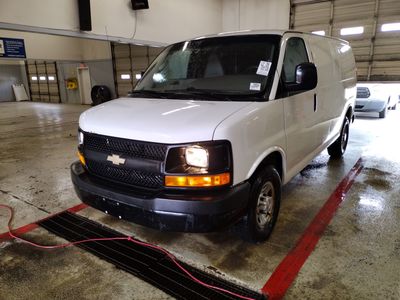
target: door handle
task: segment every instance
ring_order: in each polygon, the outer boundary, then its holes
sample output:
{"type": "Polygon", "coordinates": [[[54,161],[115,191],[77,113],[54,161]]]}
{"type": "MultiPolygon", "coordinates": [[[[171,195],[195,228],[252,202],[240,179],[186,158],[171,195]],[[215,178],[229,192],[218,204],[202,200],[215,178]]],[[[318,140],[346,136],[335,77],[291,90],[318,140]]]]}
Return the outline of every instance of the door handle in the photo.
{"type": "Polygon", "coordinates": [[[317,96],[318,95],[314,94],[314,113],[317,109],[317,96]]]}

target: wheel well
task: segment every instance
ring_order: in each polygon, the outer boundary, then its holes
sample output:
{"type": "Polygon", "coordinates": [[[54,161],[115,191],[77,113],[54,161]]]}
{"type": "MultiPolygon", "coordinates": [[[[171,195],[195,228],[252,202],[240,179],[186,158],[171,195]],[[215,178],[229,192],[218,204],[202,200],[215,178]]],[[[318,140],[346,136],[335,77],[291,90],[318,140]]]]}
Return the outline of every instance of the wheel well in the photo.
{"type": "Polygon", "coordinates": [[[250,180],[251,181],[255,178],[257,173],[268,165],[273,165],[276,169],[279,174],[282,181],[283,181],[283,161],[281,153],[277,151],[270,153],[259,165],[251,177],[250,180]]]}
{"type": "Polygon", "coordinates": [[[348,121],[353,121],[353,108],[351,107],[349,107],[346,113],[346,117],[350,120],[348,121]]]}

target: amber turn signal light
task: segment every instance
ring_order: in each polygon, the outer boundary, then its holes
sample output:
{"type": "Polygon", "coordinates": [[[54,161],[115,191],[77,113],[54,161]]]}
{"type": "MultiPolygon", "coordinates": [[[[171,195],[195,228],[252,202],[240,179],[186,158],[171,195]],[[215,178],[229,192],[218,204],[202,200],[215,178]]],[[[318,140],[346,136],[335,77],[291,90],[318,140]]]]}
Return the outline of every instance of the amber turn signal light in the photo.
{"type": "Polygon", "coordinates": [[[211,175],[206,175],[184,176],[165,176],[165,186],[170,187],[212,187],[225,185],[230,183],[230,173],[221,173],[223,174],[211,175]]]}
{"type": "Polygon", "coordinates": [[[78,156],[81,163],[81,164],[85,166],[86,164],[84,156],[78,151],[78,156]]]}

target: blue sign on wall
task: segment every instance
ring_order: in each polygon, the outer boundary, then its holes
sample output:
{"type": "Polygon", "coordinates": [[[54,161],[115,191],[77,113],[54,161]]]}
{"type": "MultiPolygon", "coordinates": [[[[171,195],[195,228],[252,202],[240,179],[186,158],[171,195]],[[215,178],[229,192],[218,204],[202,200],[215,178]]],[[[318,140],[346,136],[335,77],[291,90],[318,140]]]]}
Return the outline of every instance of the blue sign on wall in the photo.
{"type": "Polygon", "coordinates": [[[0,58],[26,58],[25,46],[24,41],[23,39],[5,38],[0,38],[0,58]]]}

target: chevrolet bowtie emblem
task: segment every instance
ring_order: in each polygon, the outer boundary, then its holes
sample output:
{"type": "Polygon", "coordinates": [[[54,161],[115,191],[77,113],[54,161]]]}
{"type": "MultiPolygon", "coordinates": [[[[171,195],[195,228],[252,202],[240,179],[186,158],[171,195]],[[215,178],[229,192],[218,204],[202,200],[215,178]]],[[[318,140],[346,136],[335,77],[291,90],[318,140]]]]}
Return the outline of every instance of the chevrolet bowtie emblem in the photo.
{"type": "Polygon", "coordinates": [[[112,154],[107,157],[107,161],[109,161],[113,163],[115,165],[121,165],[125,163],[126,159],[122,158],[118,155],[112,154]]]}

